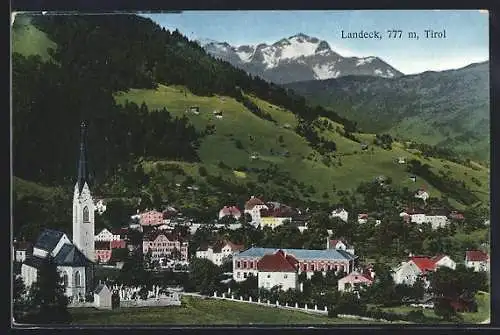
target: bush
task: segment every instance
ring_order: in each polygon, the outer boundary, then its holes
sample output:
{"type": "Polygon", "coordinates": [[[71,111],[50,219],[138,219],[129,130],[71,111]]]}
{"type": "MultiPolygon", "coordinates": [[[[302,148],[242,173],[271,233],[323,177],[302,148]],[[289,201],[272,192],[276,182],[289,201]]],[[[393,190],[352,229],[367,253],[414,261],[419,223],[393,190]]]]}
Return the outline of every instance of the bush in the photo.
{"type": "Polygon", "coordinates": [[[408,312],[406,316],[407,320],[412,322],[419,323],[424,323],[426,319],[426,317],[421,309],[416,311],[412,311],[408,312]]]}

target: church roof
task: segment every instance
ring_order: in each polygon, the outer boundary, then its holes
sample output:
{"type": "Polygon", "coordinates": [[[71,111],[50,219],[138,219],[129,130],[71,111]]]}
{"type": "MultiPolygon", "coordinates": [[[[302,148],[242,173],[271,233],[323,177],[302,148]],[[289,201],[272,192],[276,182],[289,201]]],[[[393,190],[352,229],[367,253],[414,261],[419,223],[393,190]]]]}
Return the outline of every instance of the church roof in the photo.
{"type": "Polygon", "coordinates": [[[86,258],[74,245],[65,244],[57,254],[54,258],[54,262],[59,266],[86,266],[92,262],[86,258]]]}
{"type": "Polygon", "coordinates": [[[82,121],[81,126],[80,152],[78,166],[78,177],[77,182],[78,188],[78,192],[81,193],[85,183],[88,183],[88,178],[87,155],[87,151],[86,124],[82,121]]]}
{"type": "Polygon", "coordinates": [[[63,237],[64,233],[59,231],[49,229],[45,229],[40,235],[34,247],[39,249],[44,250],[50,253],[57,245],[62,237],[63,237]]]}

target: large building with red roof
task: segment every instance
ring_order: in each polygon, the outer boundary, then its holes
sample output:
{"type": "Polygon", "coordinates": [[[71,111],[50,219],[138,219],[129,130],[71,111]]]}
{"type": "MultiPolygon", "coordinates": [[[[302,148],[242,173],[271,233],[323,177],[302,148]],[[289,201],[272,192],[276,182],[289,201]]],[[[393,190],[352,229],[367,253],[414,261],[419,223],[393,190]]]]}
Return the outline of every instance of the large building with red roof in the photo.
{"type": "Polygon", "coordinates": [[[259,288],[270,289],[276,286],[279,286],[281,290],[285,291],[289,289],[298,289],[298,267],[299,261],[293,256],[280,249],[272,254],[266,254],[258,261],[256,266],[258,271],[258,284],[259,288]]]}
{"type": "Polygon", "coordinates": [[[468,250],[470,251],[466,251],[465,263],[466,267],[473,268],[475,272],[484,271],[489,271],[490,269],[490,260],[489,255],[485,252],[478,250],[468,250]]]}
{"type": "MultiPolygon", "coordinates": [[[[298,261],[297,266],[297,270],[299,274],[305,272],[309,279],[317,271],[325,273],[332,270],[338,272],[351,273],[354,269],[356,257],[346,251],[334,249],[322,250],[292,249],[281,249],[287,255],[291,256],[298,261]]],[[[280,249],[274,248],[267,248],[253,247],[236,254],[233,258],[233,279],[238,282],[243,281],[250,275],[258,276],[259,272],[258,265],[259,261],[268,255],[274,254],[280,249]]]]}
{"type": "Polygon", "coordinates": [[[241,215],[241,212],[237,207],[233,206],[224,206],[219,212],[219,219],[221,219],[226,216],[231,216],[235,218],[236,220],[240,219],[241,215]]]}
{"type": "Polygon", "coordinates": [[[178,260],[184,261],[188,261],[188,242],[176,236],[156,230],[144,235],[143,240],[143,255],[150,253],[151,257],[151,261],[159,261],[165,258],[181,258],[178,260]]]}

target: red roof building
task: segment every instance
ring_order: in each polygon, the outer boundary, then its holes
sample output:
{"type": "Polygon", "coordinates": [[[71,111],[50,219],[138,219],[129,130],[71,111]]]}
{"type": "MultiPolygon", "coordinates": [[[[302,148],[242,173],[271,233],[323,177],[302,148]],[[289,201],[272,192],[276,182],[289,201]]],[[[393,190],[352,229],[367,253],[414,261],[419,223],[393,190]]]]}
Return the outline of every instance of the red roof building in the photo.
{"type": "Polygon", "coordinates": [[[489,261],[489,255],[486,253],[482,251],[476,250],[469,250],[471,251],[466,251],[466,262],[485,262],[489,261]]]}
{"type": "Polygon", "coordinates": [[[297,267],[298,261],[292,256],[287,254],[281,250],[279,250],[273,254],[269,254],[262,257],[257,264],[257,269],[262,272],[297,272],[297,267]]]}

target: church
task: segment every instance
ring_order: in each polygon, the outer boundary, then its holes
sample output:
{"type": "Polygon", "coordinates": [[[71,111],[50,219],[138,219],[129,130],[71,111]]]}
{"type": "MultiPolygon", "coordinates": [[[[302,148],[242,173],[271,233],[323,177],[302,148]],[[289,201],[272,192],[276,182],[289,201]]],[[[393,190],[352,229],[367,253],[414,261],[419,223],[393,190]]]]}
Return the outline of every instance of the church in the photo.
{"type": "Polygon", "coordinates": [[[80,152],[78,167],[78,177],[74,188],[73,203],[73,229],[72,240],[63,232],[49,229],[45,229],[39,236],[33,248],[33,254],[24,261],[21,268],[21,275],[26,287],[30,287],[37,279],[38,270],[50,255],[61,275],[66,291],[66,295],[72,302],[81,301],[93,290],[93,273],[95,260],[94,239],[95,230],[94,215],[96,208],[89,186],[88,179],[86,133],[86,125],[82,122],[81,127],[80,152]]]}

